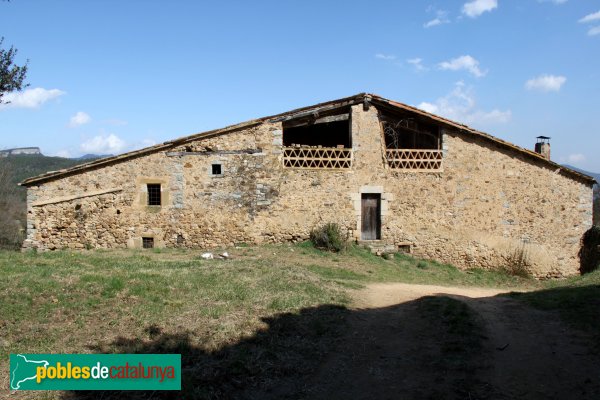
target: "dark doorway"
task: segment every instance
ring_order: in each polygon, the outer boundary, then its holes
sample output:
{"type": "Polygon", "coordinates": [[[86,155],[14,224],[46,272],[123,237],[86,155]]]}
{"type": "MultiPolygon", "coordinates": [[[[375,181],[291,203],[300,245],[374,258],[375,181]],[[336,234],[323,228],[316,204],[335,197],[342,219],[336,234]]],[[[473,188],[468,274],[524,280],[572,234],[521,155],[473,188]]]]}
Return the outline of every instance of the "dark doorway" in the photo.
{"type": "Polygon", "coordinates": [[[381,240],[381,194],[362,194],[361,211],[362,218],[361,227],[361,240],[381,240]]]}

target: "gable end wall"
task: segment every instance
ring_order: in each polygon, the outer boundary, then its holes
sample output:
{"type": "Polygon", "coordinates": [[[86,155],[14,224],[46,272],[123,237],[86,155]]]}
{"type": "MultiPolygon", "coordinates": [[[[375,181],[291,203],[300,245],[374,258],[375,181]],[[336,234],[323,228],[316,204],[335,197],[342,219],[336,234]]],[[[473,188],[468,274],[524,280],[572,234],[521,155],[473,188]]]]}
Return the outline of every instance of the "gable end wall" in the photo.
{"type": "Polygon", "coordinates": [[[352,106],[351,121],[353,156],[353,168],[341,171],[288,169],[282,167],[282,123],[268,123],[232,133],[192,142],[186,145],[55,180],[28,189],[28,236],[23,247],[45,250],[62,249],[141,247],[141,237],[154,237],[156,246],[198,248],[307,239],[311,229],[326,222],[337,222],[351,241],[360,238],[360,193],[381,192],[382,242],[411,249],[414,254],[467,268],[473,267],[496,268],[513,263],[524,255],[532,272],[541,277],[573,275],[578,272],[579,240],[592,222],[592,188],[528,160],[523,156],[492,143],[451,130],[443,131],[443,172],[405,172],[388,169],[384,159],[382,133],[376,107],[352,106]],[[146,183],[162,183],[162,207],[145,206],[145,187],[146,183]],[[221,163],[223,174],[216,176],[210,174],[212,163],[221,163]]]}

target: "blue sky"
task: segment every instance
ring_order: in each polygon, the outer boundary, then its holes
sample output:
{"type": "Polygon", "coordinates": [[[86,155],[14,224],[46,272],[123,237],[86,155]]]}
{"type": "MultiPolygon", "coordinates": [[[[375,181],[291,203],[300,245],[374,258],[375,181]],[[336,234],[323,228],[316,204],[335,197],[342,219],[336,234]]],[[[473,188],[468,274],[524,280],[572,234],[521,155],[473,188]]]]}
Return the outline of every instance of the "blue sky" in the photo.
{"type": "Polygon", "coordinates": [[[552,136],[552,160],[600,172],[600,0],[553,0],[371,1],[235,1],[212,2],[190,1],[41,1],[15,0],[0,3],[0,36],[19,50],[18,63],[29,59],[28,90],[8,96],[13,103],[0,107],[0,147],[39,146],[46,155],[78,156],[86,153],[113,154],[266,115],[363,92],[371,92],[451,118],[530,149],[538,135],[552,136]]]}

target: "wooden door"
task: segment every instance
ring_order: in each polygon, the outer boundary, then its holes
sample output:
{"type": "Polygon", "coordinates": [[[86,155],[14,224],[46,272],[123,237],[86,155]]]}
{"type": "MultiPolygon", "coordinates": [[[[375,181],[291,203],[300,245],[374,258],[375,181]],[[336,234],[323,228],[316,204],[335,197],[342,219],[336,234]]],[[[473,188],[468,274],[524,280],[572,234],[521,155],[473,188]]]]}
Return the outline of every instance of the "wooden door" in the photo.
{"type": "Polygon", "coordinates": [[[362,194],[362,203],[361,208],[362,212],[361,237],[362,240],[379,240],[381,237],[381,194],[362,194]]]}

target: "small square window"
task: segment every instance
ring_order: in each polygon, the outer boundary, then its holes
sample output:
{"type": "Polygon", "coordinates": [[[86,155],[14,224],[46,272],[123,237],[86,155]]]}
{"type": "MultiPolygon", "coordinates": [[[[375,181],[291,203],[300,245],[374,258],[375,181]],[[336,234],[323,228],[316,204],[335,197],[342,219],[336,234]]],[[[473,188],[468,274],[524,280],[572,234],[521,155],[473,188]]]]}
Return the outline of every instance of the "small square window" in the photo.
{"type": "Polygon", "coordinates": [[[142,241],[143,248],[147,249],[150,248],[154,248],[154,238],[150,237],[144,237],[143,236],[142,241]]]}
{"type": "Polygon", "coordinates": [[[212,164],[212,170],[211,168],[212,174],[213,175],[222,175],[222,165],[220,164],[212,164]]]}
{"type": "Polygon", "coordinates": [[[148,204],[150,206],[160,206],[161,204],[161,185],[159,184],[147,184],[148,204]]]}

